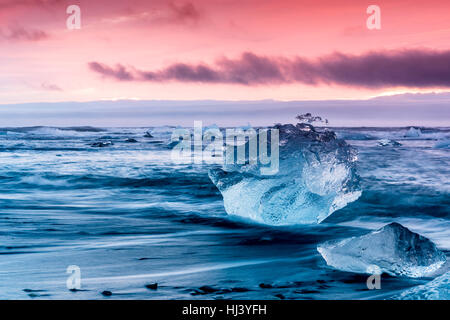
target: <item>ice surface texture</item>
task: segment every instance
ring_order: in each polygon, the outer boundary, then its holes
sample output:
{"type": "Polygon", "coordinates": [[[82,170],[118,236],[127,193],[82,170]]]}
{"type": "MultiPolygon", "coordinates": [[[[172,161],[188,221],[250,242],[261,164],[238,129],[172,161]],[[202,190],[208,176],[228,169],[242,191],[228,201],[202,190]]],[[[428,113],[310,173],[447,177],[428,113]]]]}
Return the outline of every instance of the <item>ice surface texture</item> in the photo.
{"type": "Polygon", "coordinates": [[[442,266],[446,260],[445,254],[436,248],[435,244],[428,239],[416,233],[412,232],[408,229],[397,223],[391,223],[378,230],[369,233],[359,237],[348,238],[343,240],[324,243],[318,246],[318,251],[329,265],[339,270],[360,273],[370,273],[371,267],[376,266],[383,272],[395,276],[422,277],[430,275],[442,266]]]}
{"type": "Polygon", "coordinates": [[[425,284],[407,290],[402,293],[398,296],[394,297],[394,299],[407,300],[450,300],[450,271],[444,274],[425,284]]]}
{"type": "MultiPolygon", "coordinates": [[[[236,215],[271,225],[312,224],[321,222],[335,211],[358,199],[361,194],[358,177],[355,169],[356,151],[343,140],[337,139],[333,131],[318,132],[312,125],[306,124],[288,125],[276,125],[274,128],[279,130],[279,171],[273,175],[262,175],[261,170],[262,164],[226,165],[222,168],[211,169],[209,173],[210,178],[223,195],[225,209],[229,215],[236,215]]],[[[270,151],[271,139],[268,139],[270,151]]]]}

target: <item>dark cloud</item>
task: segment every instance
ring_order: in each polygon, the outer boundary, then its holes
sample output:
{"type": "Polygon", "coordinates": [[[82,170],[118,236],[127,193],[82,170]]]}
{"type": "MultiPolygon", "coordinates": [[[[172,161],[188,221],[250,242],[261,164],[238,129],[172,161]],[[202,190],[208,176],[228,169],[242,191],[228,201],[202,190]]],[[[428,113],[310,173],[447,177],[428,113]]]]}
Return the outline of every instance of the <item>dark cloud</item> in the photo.
{"type": "Polygon", "coordinates": [[[347,86],[371,88],[394,87],[450,87],[450,51],[415,50],[369,52],[361,55],[349,55],[338,53],[313,59],[307,59],[299,57],[290,58],[261,56],[246,52],[236,59],[223,58],[216,61],[213,65],[176,63],[160,70],[146,71],[125,67],[119,64],[114,68],[93,61],[89,65],[90,69],[104,76],[120,80],[125,80],[162,82],[169,81],[254,85],[263,85],[300,83],[309,85],[334,84],[347,86]]]}
{"type": "Polygon", "coordinates": [[[123,81],[130,80],[134,80],[134,78],[132,72],[128,71],[127,71],[125,67],[121,65],[116,65],[116,68],[112,68],[107,66],[107,65],[96,62],[92,62],[90,63],[89,64],[89,68],[94,71],[103,75],[103,76],[115,78],[117,80],[123,81]]]}
{"type": "Polygon", "coordinates": [[[172,14],[173,18],[174,21],[183,23],[190,22],[197,22],[200,18],[201,16],[198,10],[194,5],[193,3],[189,2],[178,5],[172,2],[169,3],[169,8],[172,14]]]}
{"type": "Polygon", "coordinates": [[[49,38],[49,34],[42,30],[32,29],[26,29],[23,27],[10,27],[9,30],[0,30],[0,37],[7,40],[16,41],[37,41],[44,40],[48,38],[49,38]]]}

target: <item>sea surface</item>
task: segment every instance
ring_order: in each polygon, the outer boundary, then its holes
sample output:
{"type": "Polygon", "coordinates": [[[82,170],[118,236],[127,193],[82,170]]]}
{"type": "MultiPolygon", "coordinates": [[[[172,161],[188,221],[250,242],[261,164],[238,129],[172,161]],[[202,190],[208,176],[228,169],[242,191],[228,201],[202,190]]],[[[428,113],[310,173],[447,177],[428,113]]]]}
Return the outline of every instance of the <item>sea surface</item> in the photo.
{"type": "Polygon", "coordinates": [[[0,299],[389,299],[406,289],[429,282],[430,278],[411,279],[382,276],[380,290],[368,290],[366,284],[367,276],[338,271],[328,267],[316,249],[318,244],[328,240],[360,235],[394,221],[431,239],[450,257],[450,128],[333,128],[335,132],[358,150],[357,168],[363,192],[358,200],[335,212],[321,224],[270,227],[226,215],[221,195],[208,177],[208,165],[173,164],[169,144],[173,127],[141,128],[102,128],[82,127],[68,128],[32,127],[28,128],[0,128],[0,299]],[[81,290],[71,291],[66,287],[67,269],[72,264],[81,269],[81,290]],[[394,139],[402,146],[379,146],[379,139],[394,139]],[[158,283],[158,290],[148,289],[145,285],[158,283]],[[143,137],[149,129],[153,138],[143,137]],[[111,291],[111,296],[102,295],[102,291],[111,291]],[[91,145],[103,141],[104,147],[91,145]]]}

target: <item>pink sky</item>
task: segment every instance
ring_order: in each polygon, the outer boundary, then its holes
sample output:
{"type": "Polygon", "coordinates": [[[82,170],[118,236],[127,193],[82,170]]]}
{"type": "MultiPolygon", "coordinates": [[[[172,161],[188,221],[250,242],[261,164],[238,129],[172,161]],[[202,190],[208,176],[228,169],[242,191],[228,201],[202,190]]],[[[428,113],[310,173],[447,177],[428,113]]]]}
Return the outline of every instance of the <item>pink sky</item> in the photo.
{"type": "Polygon", "coordinates": [[[361,99],[398,92],[415,92],[448,91],[450,67],[450,0],[387,0],[373,2],[357,0],[207,0],[189,1],[45,0],[0,0],[0,103],[12,103],[50,101],[87,101],[103,99],[189,99],[252,100],[263,99],[294,100],[361,99]],[[245,53],[250,53],[258,60],[284,72],[281,76],[270,75],[267,81],[260,81],[260,68],[255,73],[254,66],[243,72],[247,83],[238,83],[233,76],[249,63],[241,57],[245,53]],[[185,76],[173,75],[172,67],[181,64],[197,72],[199,66],[206,66],[213,75],[213,80],[200,80],[197,73],[187,81],[185,76]],[[73,3],[81,7],[81,30],[66,29],[66,8],[73,3]],[[376,3],[381,9],[381,30],[366,29],[367,7],[376,3]],[[117,79],[118,64],[133,75],[129,79],[117,79]],[[368,78],[355,71],[347,76],[346,70],[367,68],[368,78]],[[299,56],[306,61],[294,77],[290,69],[298,67],[299,56]],[[309,83],[304,74],[313,67],[314,82],[309,83]],[[233,66],[232,70],[220,64],[225,58],[233,66]],[[392,61],[396,62],[392,75],[386,70],[392,61]],[[380,62],[376,69],[368,65],[373,61],[380,62]],[[96,63],[104,69],[89,67],[92,62],[96,63]],[[336,52],[342,53],[341,59],[336,57],[336,52]],[[144,79],[143,73],[153,75],[144,79]],[[424,80],[413,78],[422,76],[424,80]]]}

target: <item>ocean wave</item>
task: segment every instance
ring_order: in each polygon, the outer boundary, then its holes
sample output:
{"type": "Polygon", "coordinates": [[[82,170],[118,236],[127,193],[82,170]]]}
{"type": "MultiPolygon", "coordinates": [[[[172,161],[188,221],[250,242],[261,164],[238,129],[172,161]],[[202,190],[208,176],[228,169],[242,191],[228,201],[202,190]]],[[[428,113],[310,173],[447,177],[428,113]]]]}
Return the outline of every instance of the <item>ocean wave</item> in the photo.
{"type": "Polygon", "coordinates": [[[377,137],[367,133],[352,131],[336,131],[336,134],[339,139],[350,140],[374,140],[378,139],[377,137]]]}
{"type": "Polygon", "coordinates": [[[395,140],[435,140],[450,139],[450,132],[449,128],[437,128],[415,127],[408,127],[404,128],[362,128],[334,129],[338,137],[345,140],[378,140],[382,139],[395,140]]]}
{"type": "Polygon", "coordinates": [[[51,187],[74,189],[87,189],[91,188],[95,189],[108,188],[157,188],[160,192],[175,193],[180,193],[187,192],[191,196],[203,197],[212,196],[217,196],[218,192],[206,175],[192,175],[176,174],[164,176],[144,177],[119,177],[103,175],[86,174],[84,175],[58,175],[51,173],[45,173],[29,175],[22,177],[23,173],[8,173],[9,183],[14,183],[18,187],[34,188],[51,187]]]}
{"type": "Polygon", "coordinates": [[[67,180],[55,179],[48,179],[38,175],[34,175],[30,176],[27,176],[20,179],[20,183],[25,184],[37,186],[53,186],[62,187],[62,186],[66,187],[70,185],[68,181],[67,180]]]}
{"type": "Polygon", "coordinates": [[[434,128],[422,128],[410,127],[410,128],[401,132],[402,136],[403,137],[398,137],[400,138],[414,140],[438,140],[450,137],[450,133],[446,130],[441,130],[434,128]]]}
{"type": "Polygon", "coordinates": [[[23,135],[34,135],[50,137],[68,137],[73,136],[77,137],[92,133],[97,133],[106,131],[104,129],[98,128],[85,126],[77,127],[60,127],[38,126],[33,127],[18,127],[4,128],[0,128],[0,133],[3,133],[7,135],[14,135],[18,136],[23,135]]]}
{"type": "Polygon", "coordinates": [[[445,139],[447,140],[438,140],[434,146],[434,148],[441,149],[450,149],[450,139],[445,139]]]}

